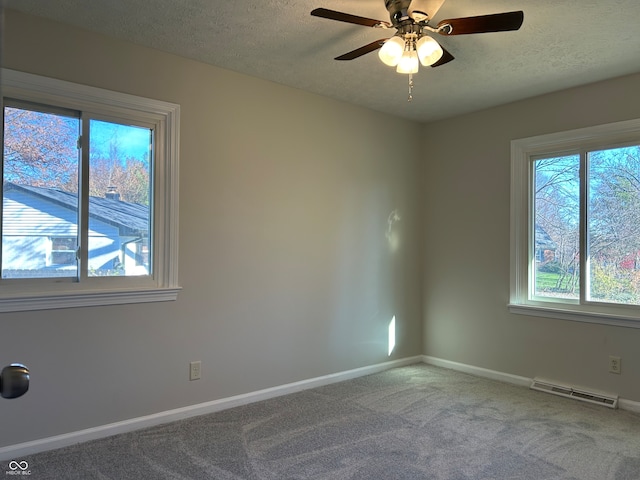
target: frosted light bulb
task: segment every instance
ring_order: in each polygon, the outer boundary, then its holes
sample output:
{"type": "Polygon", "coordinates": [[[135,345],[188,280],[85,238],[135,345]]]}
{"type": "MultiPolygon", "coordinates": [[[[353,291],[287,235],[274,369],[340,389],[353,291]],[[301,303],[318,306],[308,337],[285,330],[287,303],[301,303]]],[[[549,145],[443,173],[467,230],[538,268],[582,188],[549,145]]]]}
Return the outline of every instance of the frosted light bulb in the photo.
{"type": "Polygon", "coordinates": [[[437,41],[428,36],[422,36],[416,44],[417,55],[423,66],[430,66],[437,62],[443,56],[443,50],[437,41]]]}
{"type": "Polygon", "coordinates": [[[385,42],[379,51],[379,57],[383,63],[389,66],[396,66],[399,62],[404,50],[405,42],[401,37],[395,36],[385,42]]]}

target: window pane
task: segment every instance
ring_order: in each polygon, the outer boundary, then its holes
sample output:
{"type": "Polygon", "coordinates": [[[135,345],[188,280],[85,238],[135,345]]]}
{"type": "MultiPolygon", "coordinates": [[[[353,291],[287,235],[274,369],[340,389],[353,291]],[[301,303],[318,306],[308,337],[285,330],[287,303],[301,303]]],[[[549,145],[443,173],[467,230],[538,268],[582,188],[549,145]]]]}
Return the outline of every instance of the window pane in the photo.
{"type": "Polygon", "coordinates": [[[589,171],[588,222],[589,283],[588,300],[626,304],[640,304],[640,146],[595,151],[588,154],[589,171]]]}
{"type": "Polygon", "coordinates": [[[534,296],[576,299],[580,297],[579,264],[579,230],[580,210],[579,203],[580,193],[579,182],[580,160],[579,154],[568,156],[541,159],[534,161],[534,275],[535,279],[534,296]]]}
{"type": "Polygon", "coordinates": [[[90,121],[89,212],[89,276],[128,276],[151,275],[151,268],[149,250],[151,231],[151,195],[152,129],[95,120],[90,121]]]}
{"type": "Polygon", "coordinates": [[[77,262],[75,253],[78,233],[78,172],[79,154],[77,146],[80,124],[78,117],[6,106],[4,110],[2,250],[2,278],[28,278],[77,277],[77,262]],[[58,262],[51,239],[66,237],[64,262],[58,262]]]}
{"type": "Polygon", "coordinates": [[[55,265],[72,265],[76,263],[76,250],[77,250],[75,237],[53,237],[51,240],[51,249],[50,264],[55,265]]]}

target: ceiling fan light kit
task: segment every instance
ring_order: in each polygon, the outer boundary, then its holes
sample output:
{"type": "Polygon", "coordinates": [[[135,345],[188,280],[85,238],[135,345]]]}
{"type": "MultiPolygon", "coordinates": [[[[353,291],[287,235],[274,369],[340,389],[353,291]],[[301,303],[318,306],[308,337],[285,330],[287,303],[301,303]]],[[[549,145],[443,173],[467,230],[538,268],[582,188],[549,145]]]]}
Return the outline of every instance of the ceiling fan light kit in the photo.
{"type": "Polygon", "coordinates": [[[418,72],[419,65],[437,67],[452,61],[455,57],[445,49],[433,38],[424,32],[436,33],[444,36],[519,30],[523,22],[525,13],[518,11],[443,20],[438,23],[436,27],[431,27],[429,24],[445,0],[385,0],[385,4],[390,16],[391,23],[322,8],[315,8],[310,15],[352,24],[385,29],[395,28],[397,32],[392,38],[376,41],[335,58],[337,60],[352,60],[366,54],[379,49],[379,58],[387,66],[395,67],[398,73],[409,75],[409,100],[412,99],[411,91],[413,86],[412,75],[418,72]]]}
{"type": "Polygon", "coordinates": [[[395,68],[398,73],[409,74],[418,73],[418,62],[425,66],[430,66],[437,62],[443,55],[443,50],[436,40],[426,35],[421,37],[414,33],[408,33],[401,36],[397,35],[387,40],[382,46],[379,51],[379,58],[384,64],[395,68]]]}

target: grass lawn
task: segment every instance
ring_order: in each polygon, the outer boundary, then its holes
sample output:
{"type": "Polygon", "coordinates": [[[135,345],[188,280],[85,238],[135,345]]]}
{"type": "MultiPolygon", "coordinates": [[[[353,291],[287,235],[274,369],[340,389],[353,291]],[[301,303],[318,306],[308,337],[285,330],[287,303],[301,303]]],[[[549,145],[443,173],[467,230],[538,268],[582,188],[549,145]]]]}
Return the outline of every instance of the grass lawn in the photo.
{"type": "Polygon", "coordinates": [[[536,291],[552,291],[556,289],[557,284],[560,274],[556,273],[540,272],[536,272],[536,291]]]}

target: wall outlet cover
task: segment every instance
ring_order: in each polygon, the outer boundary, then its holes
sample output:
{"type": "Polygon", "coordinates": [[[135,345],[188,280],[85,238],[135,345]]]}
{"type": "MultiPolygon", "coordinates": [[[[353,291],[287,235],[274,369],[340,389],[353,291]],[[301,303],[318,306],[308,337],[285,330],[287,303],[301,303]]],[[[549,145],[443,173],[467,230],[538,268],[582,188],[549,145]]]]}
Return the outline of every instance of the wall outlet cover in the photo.
{"type": "Polygon", "coordinates": [[[201,378],[201,361],[194,361],[190,362],[190,380],[197,380],[201,378]]]}

